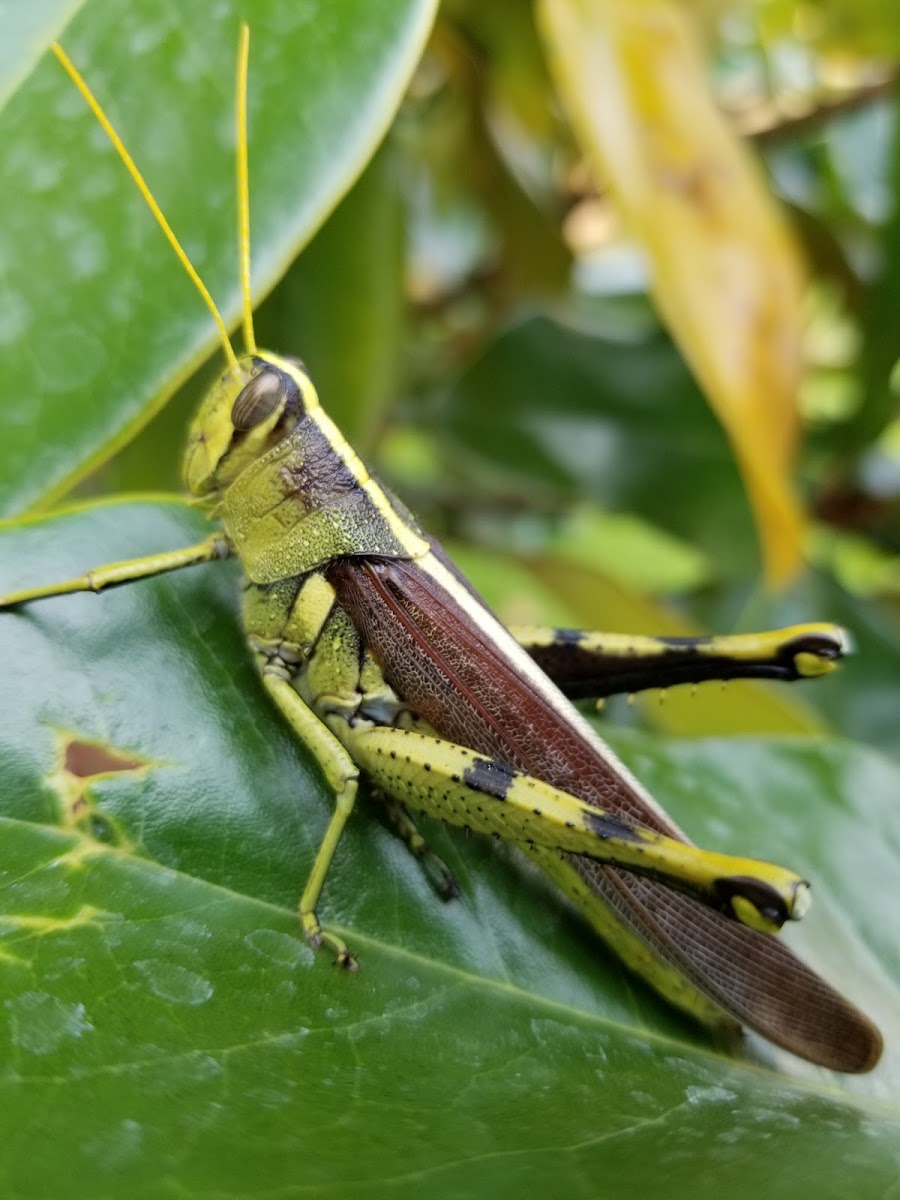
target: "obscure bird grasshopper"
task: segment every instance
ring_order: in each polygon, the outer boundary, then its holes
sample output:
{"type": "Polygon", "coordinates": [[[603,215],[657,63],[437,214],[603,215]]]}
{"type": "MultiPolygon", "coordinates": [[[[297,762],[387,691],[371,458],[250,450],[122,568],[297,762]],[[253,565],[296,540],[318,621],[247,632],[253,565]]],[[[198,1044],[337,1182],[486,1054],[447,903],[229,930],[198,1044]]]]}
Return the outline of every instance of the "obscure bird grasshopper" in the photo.
{"type": "MultiPolygon", "coordinates": [[[[809,625],[754,637],[687,639],[624,638],[569,630],[510,632],[501,625],[405,508],[375,480],[321,408],[311,379],[300,361],[256,349],[250,303],[245,107],[248,36],[244,29],[237,73],[245,355],[236,357],[221,317],[102,110],[61,47],[55,53],[99,119],[217,321],[227,360],[226,370],[204,400],[190,434],[184,465],[185,483],[220,523],[222,530],[194,547],[100,567],[76,579],[0,598],[4,609],[75,591],[96,591],[234,554],[245,572],[244,624],[264,685],[290,725],[315,755],[336,796],[335,811],[299,903],[302,926],[312,945],[328,945],[341,965],[355,970],[356,961],[342,940],[322,927],[315,910],[363,775],[386,805],[398,832],[420,857],[430,853],[412,821],[413,811],[514,841],[535,859],[610,946],[667,999],[709,1025],[742,1023],[800,1056],[842,1071],[867,1071],[880,1056],[881,1036],[869,1021],[771,935],[805,910],[807,883],[782,867],[695,849],[568,701],[710,678],[761,677],[792,679],[825,674],[845,650],[843,634],[831,625],[809,625]]],[[[445,893],[456,890],[451,874],[439,863],[445,893]]]]}

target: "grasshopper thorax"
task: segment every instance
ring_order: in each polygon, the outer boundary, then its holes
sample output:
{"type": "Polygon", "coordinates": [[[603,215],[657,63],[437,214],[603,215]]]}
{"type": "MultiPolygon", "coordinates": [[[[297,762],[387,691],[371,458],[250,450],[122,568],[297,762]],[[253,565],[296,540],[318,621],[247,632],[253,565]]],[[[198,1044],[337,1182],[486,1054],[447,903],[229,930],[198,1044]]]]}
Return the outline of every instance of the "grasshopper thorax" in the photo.
{"type": "Polygon", "coordinates": [[[186,485],[195,495],[211,499],[250,579],[261,585],[308,572],[340,557],[358,555],[414,559],[429,550],[409,512],[385,493],[321,407],[314,386],[301,362],[263,351],[241,357],[220,377],[205,399],[191,429],[184,467],[186,485]]]}

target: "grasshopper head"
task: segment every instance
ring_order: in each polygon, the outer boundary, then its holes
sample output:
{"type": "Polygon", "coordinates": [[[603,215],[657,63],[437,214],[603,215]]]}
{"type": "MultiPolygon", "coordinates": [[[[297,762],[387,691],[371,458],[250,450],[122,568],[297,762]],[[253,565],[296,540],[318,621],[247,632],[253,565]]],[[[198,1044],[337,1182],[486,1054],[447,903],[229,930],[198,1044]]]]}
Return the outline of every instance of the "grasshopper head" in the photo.
{"type": "Polygon", "coordinates": [[[207,394],[191,427],[183,470],[186,485],[195,496],[209,496],[224,491],[244,469],[293,430],[306,413],[319,405],[314,386],[301,362],[262,351],[241,358],[220,377],[207,394]]]}

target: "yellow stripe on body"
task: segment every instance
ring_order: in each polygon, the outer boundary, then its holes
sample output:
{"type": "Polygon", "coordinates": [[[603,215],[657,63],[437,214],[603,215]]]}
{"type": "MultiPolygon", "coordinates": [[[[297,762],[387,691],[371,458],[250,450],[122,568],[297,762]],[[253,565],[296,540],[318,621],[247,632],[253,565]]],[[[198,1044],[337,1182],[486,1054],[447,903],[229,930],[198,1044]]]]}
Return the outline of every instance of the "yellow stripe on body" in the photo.
{"type": "MultiPolygon", "coordinates": [[[[390,532],[409,555],[410,559],[416,559],[431,552],[428,542],[399,515],[381,487],[334,422],[323,409],[316,390],[308,376],[304,374],[303,385],[303,394],[306,411],[330,446],[370,500],[384,520],[390,532]]],[[[296,365],[277,355],[267,351],[264,357],[289,374],[296,375],[297,369],[296,365]]]]}

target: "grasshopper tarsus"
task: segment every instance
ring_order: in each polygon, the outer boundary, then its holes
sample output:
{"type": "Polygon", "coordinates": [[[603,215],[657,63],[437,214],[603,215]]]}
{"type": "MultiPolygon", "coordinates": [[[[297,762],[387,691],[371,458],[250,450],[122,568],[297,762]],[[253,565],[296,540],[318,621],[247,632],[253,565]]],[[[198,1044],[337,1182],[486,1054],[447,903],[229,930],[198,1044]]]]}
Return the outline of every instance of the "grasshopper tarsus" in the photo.
{"type": "Polygon", "coordinates": [[[459,898],[463,894],[453,873],[444,861],[422,838],[421,845],[411,848],[414,855],[422,864],[426,872],[430,877],[439,897],[446,902],[459,898]]]}
{"type": "Polygon", "coordinates": [[[439,888],[439,893],[442,899],[448,902],[460,898],[462,894],[461,890],[454,876],[448,871],[447,875],[442,882],[439,888]]]}
{"type": "Polygon", "coordinates": [[[359,969],[359,963],[355,956],[349,949],[342,939],[326,930],[316,922],[307,926],[303,931],[308,945],[315,951],[327,945],[334,955],[332,965],[350,973],[356,973],[359,969]]]}
{"type": "Polygon", "coordinates": [[[420,862],[431,879],[441,899],[445,901],[459,898],[461,891],[451,870],[439,855],[433,851],[419,830],[406,806],[386,793],[382,788],[372,788],[372,795],[379,803],[389,825],[414,857],[420,862]]]}
{"type": "Polygon", "coordinates": [[[447,902],[457,899],[463,894],[453,873],[441,857],[425,843],[421,850],[414,852],[414,856],[419,860],[441,900],[447,902]]]}

